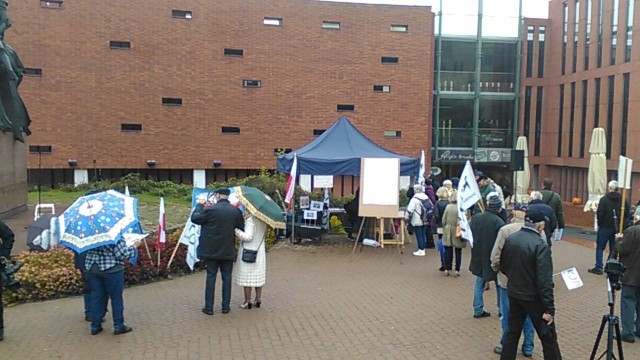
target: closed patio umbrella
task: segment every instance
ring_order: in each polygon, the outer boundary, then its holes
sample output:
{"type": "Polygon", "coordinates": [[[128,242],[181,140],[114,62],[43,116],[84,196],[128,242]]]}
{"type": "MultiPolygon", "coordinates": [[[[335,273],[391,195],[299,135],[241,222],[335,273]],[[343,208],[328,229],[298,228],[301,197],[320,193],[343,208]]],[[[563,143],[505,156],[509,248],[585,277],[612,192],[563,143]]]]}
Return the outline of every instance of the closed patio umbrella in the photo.
{"type": "Polygon", "coordinates": [[[530,173],[528,157],[528,150],[527,139],[524,135],[517,138],[516,150],[524,150],[524,171],[514,171],[515,182],[515,199],[517,203],[528,203],[529,199],[528,191],[530,184],[530,173]]]}
{"type": "Polygon", "coordinates": [[[591,211],[595,212],[597,209],[599,201],[606,193],[607,176],[606,155],[606,140],[604,128],[593,128],[591,143],[589,150],[590,154],[590,159],[588,171],[588,189],[589,197],[584,207],[585,212],[591,211]]]}

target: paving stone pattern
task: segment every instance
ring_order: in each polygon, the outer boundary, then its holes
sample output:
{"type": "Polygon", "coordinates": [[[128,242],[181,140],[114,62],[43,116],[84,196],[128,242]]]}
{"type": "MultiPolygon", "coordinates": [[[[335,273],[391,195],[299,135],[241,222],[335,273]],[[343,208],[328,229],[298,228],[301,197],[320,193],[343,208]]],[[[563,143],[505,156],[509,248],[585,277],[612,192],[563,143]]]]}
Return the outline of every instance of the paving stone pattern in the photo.
{"type": "MultiPolygon", "coordinates": [[[[214,316],[202,315],[204,277],[202,273],[125,290],[125,321],[135,329],[131,334],[113,336],[111,318],[105,322],[105,332],[95,336],[90,335],[88,323],[83,318],[81,297],[19,305],[5,310],[6,336],[0,347],[1,358],[8,354],[14,359],[426,359],[498,359],[491,351],[498,342],[500,327],[493,288],[485,294],[486,309],[493,314],[490,318],[472,319],[472,291],[475,278],[467,270],[470,253],[469,248],[463,251],[464,269],[460,278],[445,277],[438,270],[437,252],[429,249],[426,257],[412,257],[414,244],[409,244],[401,256],[393,246],[382,249],[365,248],[362,252],[351,255],[351,242],[332,241],[319,245],[300,246],[280,245],[268,254],[268,278],[263,297],[263,308],[244,310],[237,308],[242,301],[242,289],[234,285],[231,314],[220,313],[220,281],[217,290],[214,316]]],[[[593,249],[565,241],[553,243],[555,271],[576,265],[585,283],[581,289],[568,291],[560,279],[556,277],[556,299],[559,342],[565,359],[588,359],[602,318],[608,310],[605,277],[588,274],[585,270],[593,264],[593,249]]],[[[640,343],[624,344],[625,358],[640,359],[640,343]]],[[[533,359],[542,359],[541,344],[537,339],[533,359]]]]}

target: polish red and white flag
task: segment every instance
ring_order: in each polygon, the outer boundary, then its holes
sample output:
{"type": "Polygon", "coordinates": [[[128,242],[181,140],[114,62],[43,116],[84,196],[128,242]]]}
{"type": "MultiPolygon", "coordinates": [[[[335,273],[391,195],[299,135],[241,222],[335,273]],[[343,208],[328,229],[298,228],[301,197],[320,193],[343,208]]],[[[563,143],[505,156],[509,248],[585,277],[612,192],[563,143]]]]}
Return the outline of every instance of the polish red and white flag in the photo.
{"type": "Polygon", "coordinates": [[[295,186],[297,174],[297,154],[294,154],[294,159],[293,163],[287,182],[285,192],[285,203],[287,203],[290,210],[293,206],[294,201],[293,200],[295,190],[295,186]]]}

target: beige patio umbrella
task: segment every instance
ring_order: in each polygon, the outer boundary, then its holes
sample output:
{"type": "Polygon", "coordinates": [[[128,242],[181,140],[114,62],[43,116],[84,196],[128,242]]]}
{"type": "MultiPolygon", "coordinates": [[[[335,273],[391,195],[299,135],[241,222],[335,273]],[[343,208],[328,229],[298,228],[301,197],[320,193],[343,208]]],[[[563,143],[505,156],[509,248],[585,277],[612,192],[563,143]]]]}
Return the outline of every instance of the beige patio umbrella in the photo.
{"type": "Polygon", "coordinates": [[[600,198],[604,196],[606,192],[607,177],[606,156],[606,140],[604,128],[593,128],[591,143],[589,148],[590,156],[590,161],[588,171],[588,187],[589,197],[584,207],[584,212],[592,211],[596,212],[600,198]]]}
{"type": "Polygon", "coordinates": [[[527,139],[524,135],[517,138],[516,150],[524,150],[524,171],[514,171],[515,196],[516,203],[529,203],[529,198],[528,191],[530,184],[530,173],[528,157],[528,150],[527,139]]]}

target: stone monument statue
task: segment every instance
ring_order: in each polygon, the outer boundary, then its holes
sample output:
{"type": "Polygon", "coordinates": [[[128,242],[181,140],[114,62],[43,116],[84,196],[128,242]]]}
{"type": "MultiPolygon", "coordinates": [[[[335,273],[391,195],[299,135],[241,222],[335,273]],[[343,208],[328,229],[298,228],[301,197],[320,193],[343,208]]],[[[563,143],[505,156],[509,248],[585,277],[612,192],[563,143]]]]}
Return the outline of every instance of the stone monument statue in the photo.
{"type": "Polygon", "coordinates": [[[24,143],[23,133],[30,134],[29,126],[31,121],[26,108],[18,93],[18,87],[20,84],[23,76],[24,68],[14,49],[4,42],[4,33],[11,25],[6,12],[8,4],[6,0],[0,0],[0,131],[12,131],[14,135],[14,139],[24,143]]]}

